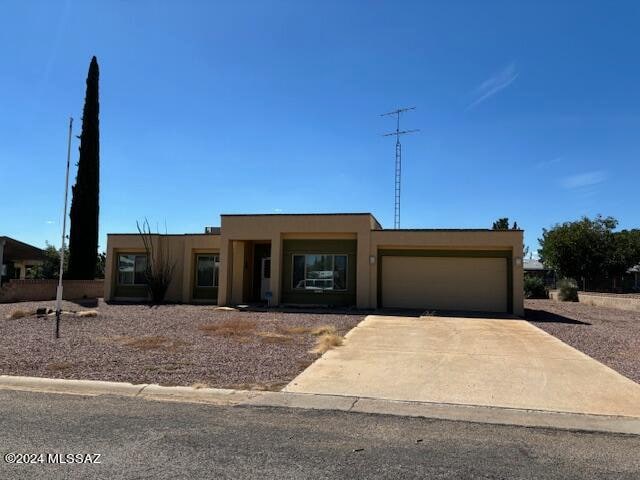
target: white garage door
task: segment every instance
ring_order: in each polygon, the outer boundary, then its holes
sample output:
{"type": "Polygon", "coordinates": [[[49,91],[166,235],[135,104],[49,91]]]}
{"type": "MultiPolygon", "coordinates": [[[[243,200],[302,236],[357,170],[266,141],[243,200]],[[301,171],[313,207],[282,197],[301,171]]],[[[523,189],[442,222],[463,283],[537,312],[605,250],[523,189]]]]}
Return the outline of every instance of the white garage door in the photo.
{"type": "Polygon", "coordinates": [[[382,256],[382,306],[388,308],[403,308],[497,312],[506,312],[508,308],[507,295],[507,260],[502,258],[435,257],[382,256]]]}

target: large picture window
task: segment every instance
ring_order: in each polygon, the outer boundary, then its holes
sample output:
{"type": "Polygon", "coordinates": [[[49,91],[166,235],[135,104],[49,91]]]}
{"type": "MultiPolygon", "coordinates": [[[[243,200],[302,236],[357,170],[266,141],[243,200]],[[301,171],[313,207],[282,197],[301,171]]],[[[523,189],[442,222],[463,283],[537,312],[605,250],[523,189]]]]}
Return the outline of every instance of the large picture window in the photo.
{"type": "Polygon", "coordinates": [[[208,255],[197,255],[196,260],[196,287],[218,287],[219,269],[219,255],[208,255]]]}
{"type": "Polygon", "coordinates": [[[305,255],[297,254],[293,256],[292,285],[294,289],[315,290],[315,291],[324,290],[343,291],[347,289],[347,255],[307,254],[305,255]]]}
{"type": "Polygon", "coordinates": [[[145,273],[147,266],[147,257],[143,254],[120,254],[118,257],[118,284],[123,285],[146,285],[146,280],[145,273]]]}

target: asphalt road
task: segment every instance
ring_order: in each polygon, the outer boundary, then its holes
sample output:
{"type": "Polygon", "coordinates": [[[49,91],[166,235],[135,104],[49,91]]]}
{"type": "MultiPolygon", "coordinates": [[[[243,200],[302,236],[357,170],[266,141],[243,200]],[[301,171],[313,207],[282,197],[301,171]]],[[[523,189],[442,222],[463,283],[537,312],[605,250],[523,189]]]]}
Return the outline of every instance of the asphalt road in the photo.
{"type": "Polygon", "coordinates": [[[570,479],[640,479],[640,437],[573,432],[352,413],[282,409],[214,406],[157,402],[117,397],[86,397],[52,394],[0,391],[0,456],[12,452],[23,453],[100,454],[100,464],[8,464],[0,458],[0,479],[61,479],[90,478],[95,479],[254,478],[305,479],[337,478],[536,479],[547,478],[570,479]]]}

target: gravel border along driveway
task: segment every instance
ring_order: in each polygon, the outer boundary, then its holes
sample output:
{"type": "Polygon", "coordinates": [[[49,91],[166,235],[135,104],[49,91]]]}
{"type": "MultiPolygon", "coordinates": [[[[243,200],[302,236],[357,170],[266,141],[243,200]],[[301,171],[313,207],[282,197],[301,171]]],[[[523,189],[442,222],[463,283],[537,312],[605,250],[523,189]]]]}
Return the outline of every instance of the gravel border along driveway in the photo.
{"type": "Polygon", "coordinates": [[[550,300],[525,300],[525,317],[532,324],[555,336],[564,342],[610,367],[640,384],[640,312],[592,306],[581,303],[561,302],[550,300]]]}
{"type": "MultiPolygon", "coordinates": [[[[33,316],[17,319],[6,319],[7,315],[16,310],[33,310],[37,307],[54,307],[54,302],[26,302],[0,305],[0,374],[174,385],[202,384],[213,387],[279,389],[291,380],[319,356],[308,353],[317,339],[308,330],[324,325],[333,325],[342,336],[363,319],[364,315],[325,313],[299,313],[216,311],[213,306],[183,305],[166,305],[155,307],[144,305],[109,305],[100,301],[95,318],[62,317],[60,340],[53,339],[54,317],[37,318],[33,316]],[[287,327],[299,327],[292,331],[287,327]]],[[[77,305],[66,301],[63,308],[70,310],[83,310],[77,305]]]]}

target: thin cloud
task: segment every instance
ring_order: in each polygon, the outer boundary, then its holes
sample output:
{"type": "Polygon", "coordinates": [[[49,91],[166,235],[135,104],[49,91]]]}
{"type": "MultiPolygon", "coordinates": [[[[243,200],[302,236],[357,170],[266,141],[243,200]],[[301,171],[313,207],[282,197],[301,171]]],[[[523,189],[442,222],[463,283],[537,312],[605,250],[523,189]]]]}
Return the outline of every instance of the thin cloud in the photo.
{"type": "Polygon", "coordinates": [[[557,157],[552,159],[539,162],[536,164],[536,168],[544,168],[549,167],[558,163],[562,161],[564,157],[557,157]]]}
{"type": "Polygon", "coordinates": [[[50,225],[55,223],[55,222],[51,220],[47,220],[45,223],[50,225]]]}
{"type": "Polygon", "coordinates": [[[571,175],[562,179],[562,185],[564,188],[573,190],[593,186],[602,183],[608,178],[604,171],[593,171],[591,172],[587,172],[571,175]]]}
{"type": "Polygon", "coordinates": [[[480,104],[512,84],[519,75],[516,68],[515,63],[511,63],[496,73],[486,80],[475,89],[474,94],[476,98],[467,108],[467,110],[474,108],[480,104]]]}
{"type": "Polygon", "coordinates": [[[53,66],[56,62],[62,36],[69,23],[69,15],[71,11],[71,0],[67,0],[60,12],[57,23],[55,33],[51,42],[49,42],[49,55],[45,65],[43,76],[39,88],[39,94],[48,85],[50,76],[53,66]]]}

